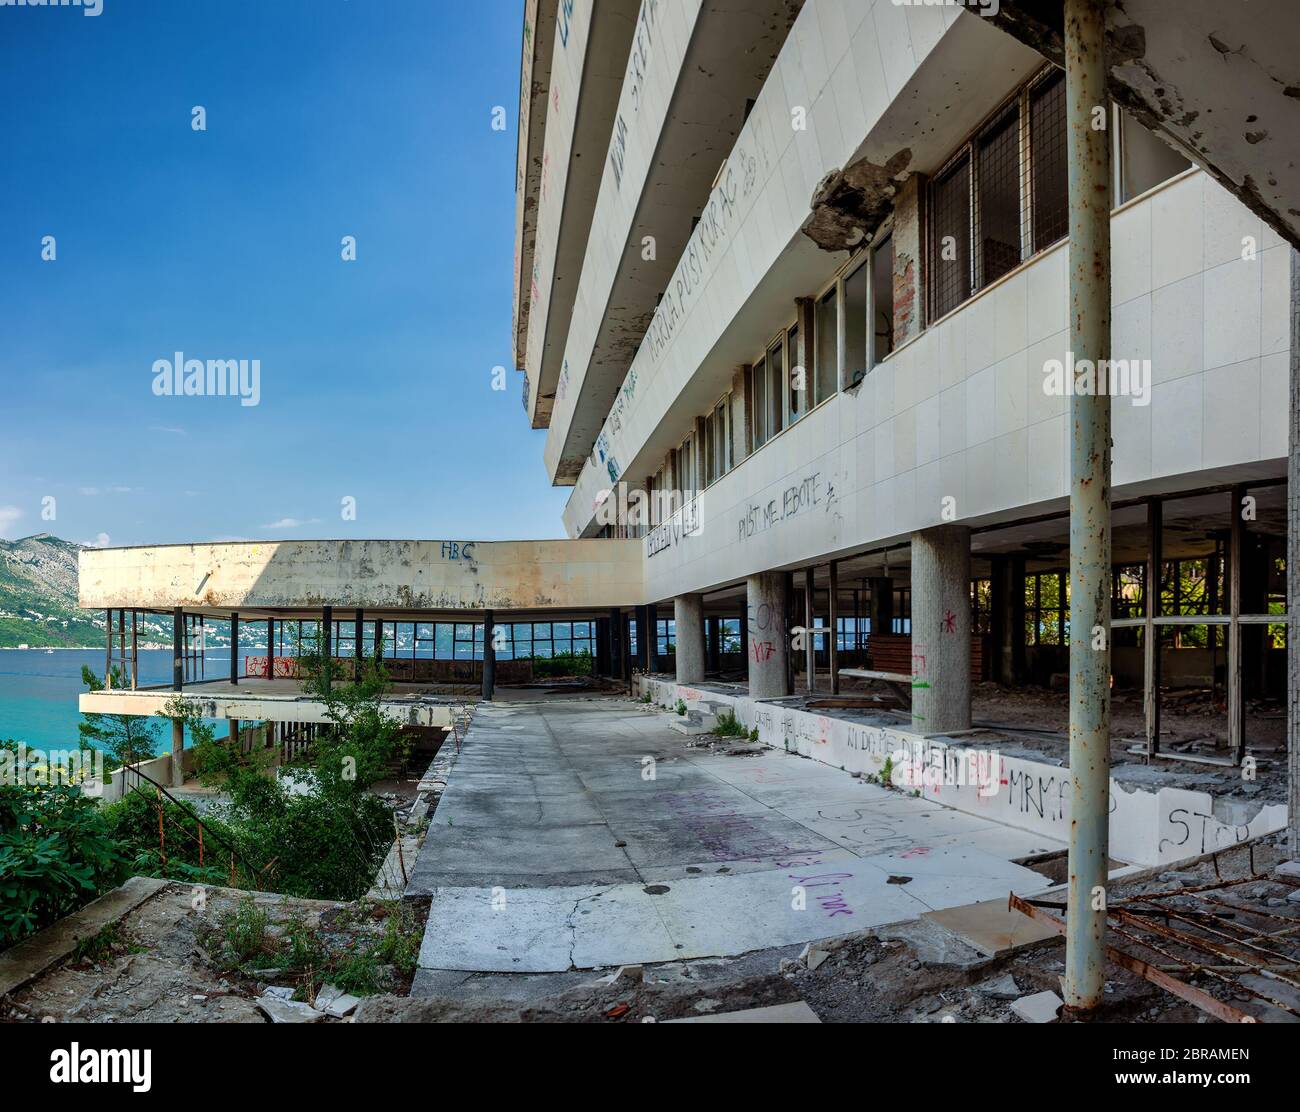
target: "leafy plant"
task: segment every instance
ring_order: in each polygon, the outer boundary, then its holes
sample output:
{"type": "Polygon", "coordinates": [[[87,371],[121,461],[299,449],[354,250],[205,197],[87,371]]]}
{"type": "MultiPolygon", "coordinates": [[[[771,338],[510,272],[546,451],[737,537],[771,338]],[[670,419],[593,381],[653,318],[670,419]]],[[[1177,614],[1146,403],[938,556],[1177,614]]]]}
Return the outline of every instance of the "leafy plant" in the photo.
{"type": "Polygon", "coordinates": [[[678,698],[676,705],[676,713],[680,716],[685,716],[687,713],[687,706],[684,700],[678,698]]]}
{"type": "Polygon", "coordinates": [[[748,737],[749,733],[732,710],[722,710],[717,716],[717,722],[711,733],[720,737],[748,737]]]}
{"type": "MultiPolygon", "coordinates": [[[[88,746],[103,751],[110,760],[111,767],[119,767],[155,757],[158,747],[157,724],[151,719],[143,716],[121,715],[98,712],[82,712],[78,730],[83,743],[88,746]]],[[[82,680],[90,693],[103,691],[106,685],[90,668],[83,665],[81,672],[82,680]]],[[[108,673],[113,689],[120,689],[128,686],[121,668],[113,667],[108,673]]]]}
{"type": "MultiPolygon", "coordinates": [[[[71,785],[32,786],[21,783],[0,785],[0,947],[7,946],[39,930],[120,882],[126,874],[128,861],[95,801],[71,785]]],[[[0,749],[17,752],[16,742],[0,742],[0,749]]]]}

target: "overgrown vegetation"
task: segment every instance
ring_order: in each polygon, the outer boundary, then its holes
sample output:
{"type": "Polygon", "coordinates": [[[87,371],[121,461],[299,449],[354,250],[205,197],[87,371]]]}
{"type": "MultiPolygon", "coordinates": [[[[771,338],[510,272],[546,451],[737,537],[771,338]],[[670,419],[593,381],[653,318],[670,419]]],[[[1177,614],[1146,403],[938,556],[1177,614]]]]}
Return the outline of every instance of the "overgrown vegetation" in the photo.
{"type": "Polygon", "coordinates": [[[676,713],[680,716],[684,716],[687,714],[688,710],[687,706],[684,700],[678,699],[675,707],[676,713]]]}
{"type": "Polygon", "coordinates": [[[270,976],[296,982],[298,999],[313,999],[322,984],[329,983],[357,996],[390,991],[414,975],[423,928],[414,913],[401,902],[362,902],[325,917],[314,927],[300,910],[290,908],[283,924],[273,924],[267,908],[248,895],[219,917],[203,938],[204,945],[219,969],[261,980],[270,976]]]}
{"type": "Polygon", "coordinates": [[[534,679],[585,676],[593,675],[593,657],[589,651],[584,650],[578,653],[570,651],[558,653],[550,657],[532,657],[532,670],[534,679]]]}
{"type": "MultiPolygon", "coordinates": [[[[157,723],[149,717],[91,712],[82,712],[82,721],[77,725],[82,744],[105,753],[107,768],[112,769],[154,757],[158,749],[157,723]]],[[[81,671],[82,680],[90,693],[104,691],[105,683],[88,667],[83,665],[81,671]]],[[[114,666],[108,673],[112,688],[119,689],[129,686],[120,668],[114,666]]]]}
{"type": "Polygon", "coordinates": [[[323,703],[329,727],[319,733],[310,751],[278,776],[269,769],[275,751],[255,748],[244,754],[215,739],[194,704],[177,697],[166,706],[164,716],[181,720],[194,740],[195,766],[202,782],[221,789],[230,800],[221,814],[221,825],[238,847],[238,855],[258,871],[257,886],[304,898],[353,900],[366,893],[394,835],[391,812],[381,799],[366,790],[407,755],[399,725],[381,714],[380,701],[389,683],[377,661],[363,661],[361,678],[334,682],[335,663],[312,650],[299,659],[305,694],[323,703]]]}
{"type": "Polygon", "coordinates": [[[734,712],[729,710],[721,710],[717,716],[717,721],[711,733],[720,737],[748,737],[749,733],[744,726],[737,718],[734,712]]]}
{"type": "MultiPolygon", "coordinates": [[[[128,873],[128,859],[95,801],[71,785],[29,785],[21,782],[0,784],[0,949],[14,943],[82,906],[101,892],[120,883],[128,873]]],[[[19,749],[16,741],[1,741],[0,747],[15,755],[19,749]]]]}

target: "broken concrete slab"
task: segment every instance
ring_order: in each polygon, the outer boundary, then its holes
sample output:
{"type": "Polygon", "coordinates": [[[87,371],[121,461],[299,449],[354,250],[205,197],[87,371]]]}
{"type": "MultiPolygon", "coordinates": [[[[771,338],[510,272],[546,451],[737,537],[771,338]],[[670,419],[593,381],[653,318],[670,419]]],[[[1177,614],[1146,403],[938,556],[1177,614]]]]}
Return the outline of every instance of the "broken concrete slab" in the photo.
{"type": "Polygon", "coordinates": [[[359,997],[349,994],[334,985],[327,984],[322,986],[316,996],[315,1007],[319,1010],[334,1018],[343,1018],[352,1013],[361,1002],[359,997]]]}
{"type": "Polygon", "coordinates": [[[1064,1001],[1055,993],[1048,990],[1028,996],[1022,997],[1011,1004],[1011,1011],[1026,1023],[1046,1023],[1056,1021],[1064,1001]]]}
{"type": "Polygon", "coordinates": [[[822,965],[831,955],[831,951],[827,948],[810,943],[805,945],[799,956],[799,961],[803,962],[809,971],[814,971],[822,965]]]}
{"type": "Polygon", "coordinates": [[[1014,1000],[1020,997],[1021,992],[1012,975],[1008,973],[973,986],[975,992],[993,999],[1004,1000],[1014,1000]]]}
{"type": "Polygon", "coordinates": [[[1008,909],[1006,897],[972,903],[961,906],[927,912],[923,918],[944,928],[978,951],[989,957],[997,957],[1014,949],[1041,944],[1059,937],[1053,929],[1016,911],[1008,909]]]}
{"type": "Polygon", "coordinates": [[[255,1001],[260,1010],[266,1015],[273,1024],[306,1023],[316,1023],[325,1020],[325,1014],[303,1002],[288,1000],[272,995],[263,995],[255,1001]]]}
{"type": "Polygon", "coordinates": [[[26,941],[17,944],[0,954],[0,997],[12,993],[73,953],[78,944],[95,936],[168,886],[168,880],[143,877],[132,877],[119,887],[110,891],[26,941]]]}
{"type": "Polygon", "coordinates": [[[818,1023],[822,1022],[804,1000],[788,1003],[738,1011],[690,1017],[666,1021],[672,1023],[818,1023]]]}

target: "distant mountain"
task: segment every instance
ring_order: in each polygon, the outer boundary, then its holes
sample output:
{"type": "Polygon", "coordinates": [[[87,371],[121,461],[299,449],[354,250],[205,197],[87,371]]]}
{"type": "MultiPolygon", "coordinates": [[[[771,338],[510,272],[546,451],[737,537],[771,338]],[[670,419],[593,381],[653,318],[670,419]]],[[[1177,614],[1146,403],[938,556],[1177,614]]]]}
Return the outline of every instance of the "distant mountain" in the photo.
{"type": "MultiPolygon", "coordinates": [[[[38,534],[11,542],[0,540],[0,648],[13,648],[23,644],[33,647],[100,647],[105,641],[103,612],[77,610],[78,554],[83,546],[46,534],[38,534]]],[[[157,632],[151,628],[149,640],[161,640],[166,620],[158,620],[157,632]]]]}

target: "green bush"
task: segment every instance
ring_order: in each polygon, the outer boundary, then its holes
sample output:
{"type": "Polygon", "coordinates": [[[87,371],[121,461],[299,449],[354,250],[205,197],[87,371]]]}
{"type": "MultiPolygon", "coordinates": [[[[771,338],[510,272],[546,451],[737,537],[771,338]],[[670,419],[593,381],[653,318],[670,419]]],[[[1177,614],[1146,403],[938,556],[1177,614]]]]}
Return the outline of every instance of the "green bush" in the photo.
{"type": "Polygon", "coordinates": [[[734,711],[724,710],[717,714],[717,722],[711,732],[715,735],[721,737],[748,737],[749,733],[743,725],[737,718],[734,711]]]}
{"type": "MultiPolygon", "coordinates": [[[[0,786],[0,947],[5,947],[40,930],[119,883],[127,874],[128,861],[95,801],[70,785],[36,786],[9,784],[0,786]]],[[[1,747],[16,751],[16,743],[4,742],[1,747]]]]}
{"type": "Polygon", "coordinates": [[[563,652],[548,658],[536,657],[531,658],[534,679],[593,675],[593,658],[591,653],[585,650],[579,653],[563,652]]]}

